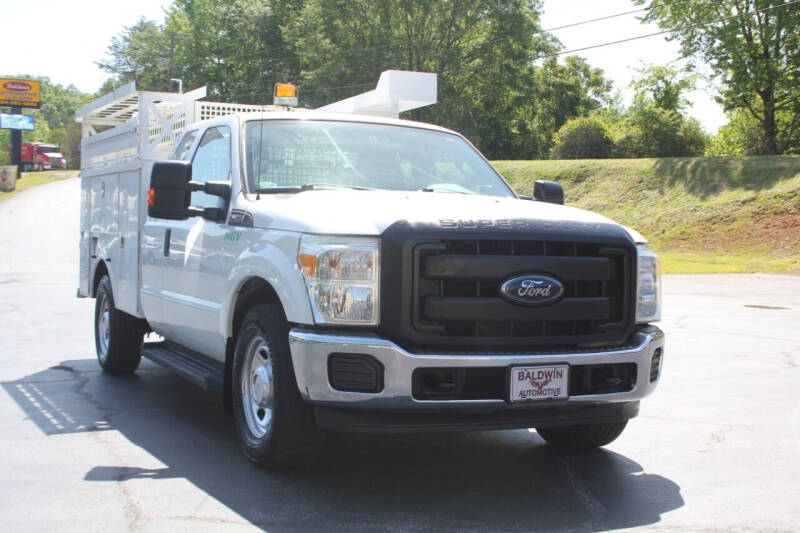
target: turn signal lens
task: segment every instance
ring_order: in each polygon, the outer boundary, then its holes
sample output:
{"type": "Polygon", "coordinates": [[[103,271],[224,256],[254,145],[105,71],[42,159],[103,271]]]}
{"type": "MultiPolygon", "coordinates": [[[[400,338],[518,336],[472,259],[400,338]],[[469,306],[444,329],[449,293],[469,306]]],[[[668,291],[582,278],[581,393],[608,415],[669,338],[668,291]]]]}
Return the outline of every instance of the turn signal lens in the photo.
{"type": "Polygon", "coordinates": [[[147,205],[150,206],[154,206],[155,202],[155,189],[151,188],[148,190],[147,205]]]}
{"type": "Polygon", "coordinates": [[[299,261],[303,275],[308,278],[310,277],[312,278],[316,276],[316,255],[304,253],[299,253],[299,261]]]}

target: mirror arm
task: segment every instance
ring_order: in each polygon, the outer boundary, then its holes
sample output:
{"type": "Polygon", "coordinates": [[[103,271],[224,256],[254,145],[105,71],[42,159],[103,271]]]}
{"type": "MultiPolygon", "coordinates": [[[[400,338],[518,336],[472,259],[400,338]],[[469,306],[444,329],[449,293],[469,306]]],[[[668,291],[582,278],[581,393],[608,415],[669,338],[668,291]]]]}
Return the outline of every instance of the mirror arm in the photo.
{"type": "Polygon", "coordinates": [[[190,207],[186,209],[186,216],[191,217],[198,216],[211,221],[218,222],[222,222],[226,220],[226,210],[218,208],[202,208],[190,207]]]}
{"type": "Polygon", "coordinates": [[[230,185],[226,182],[207,182],[203,183],[190,181],[186,185],[188,190],[192,192],[203,192],[207,194],[224,198],[225,200],[229,200],[231,195],[231,190],[230,185]]]}

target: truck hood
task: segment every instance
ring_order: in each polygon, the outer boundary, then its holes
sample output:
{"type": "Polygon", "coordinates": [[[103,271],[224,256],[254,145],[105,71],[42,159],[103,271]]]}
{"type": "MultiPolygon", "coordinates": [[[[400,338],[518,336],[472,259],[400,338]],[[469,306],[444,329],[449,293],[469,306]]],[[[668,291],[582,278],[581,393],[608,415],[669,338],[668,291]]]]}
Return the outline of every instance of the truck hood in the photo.
{"type": "MultiPolygon", "coordinates": [[[[255,227],[320,234],[357,235],[378,235],[397,221],[406,221],[412,224],[432,224],[468,227],[486,227],[496,224],[511,224],[519,220],[534,220],[546,222],[581,224],[615,224],[612,220],[592,212],[572,207],[521,199],[450,193],[403,191],[334,189],[330,190],[313,190],[292,194],[261,195],[259,200],[241,202],[252,215],[255,227]]],[[[625,228],[634,241],[641,242],[642,236],[625,228]]]]}

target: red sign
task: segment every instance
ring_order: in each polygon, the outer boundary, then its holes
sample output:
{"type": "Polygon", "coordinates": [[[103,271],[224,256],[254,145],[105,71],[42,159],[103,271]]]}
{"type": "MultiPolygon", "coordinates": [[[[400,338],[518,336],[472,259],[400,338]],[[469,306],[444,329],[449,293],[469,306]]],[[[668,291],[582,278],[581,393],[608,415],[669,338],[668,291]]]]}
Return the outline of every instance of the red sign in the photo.
{"type": "Polygon", "coordinates": [[[3,84],[4,88],[8,90],[24,92],[30,91],[34,88],[30,84],[23,82],[7,82],[3,84]]]}

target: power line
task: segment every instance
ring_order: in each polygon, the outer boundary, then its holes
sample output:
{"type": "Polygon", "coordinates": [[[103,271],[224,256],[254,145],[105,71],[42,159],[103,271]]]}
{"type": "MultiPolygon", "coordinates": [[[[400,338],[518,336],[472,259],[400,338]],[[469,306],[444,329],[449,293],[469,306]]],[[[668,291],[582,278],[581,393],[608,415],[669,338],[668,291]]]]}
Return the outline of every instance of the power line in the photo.
{"type": "Polygon", "coordinates": [[[550,28],[542,30],[539,32],[535,32],[534,35],[541,33],[546,33],[559,30],[583,25],[596,22],[615,18],[641,12],[646,11],[650,8],[642,8],[633,10],[587,20],[583,21],[550,28]]]}
{"type": "MultiPolygon", "coordinates": [[[[665,34],[672,33],[679,30],[668,29],[646,34],[584,47],[537,56],[534,60],[550,57],[556,57],[562,55],[619,44],[665,34]]],[[[700,23],[689,25],[680,29],[686,29],[713,24],[740,17],[739,14],[723,17],[700,23]]],[[[786,7],[800,3],[800,0],[793,0],[793,1],[782,4],[761,9],[754,10],[753,13],[760,13],[786,7]]]]}

